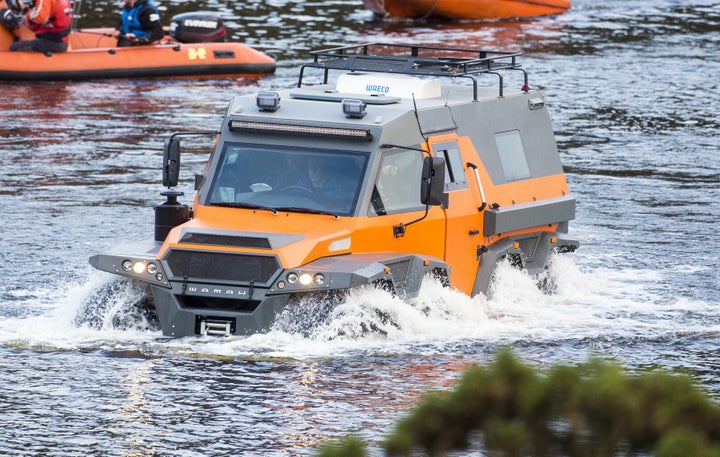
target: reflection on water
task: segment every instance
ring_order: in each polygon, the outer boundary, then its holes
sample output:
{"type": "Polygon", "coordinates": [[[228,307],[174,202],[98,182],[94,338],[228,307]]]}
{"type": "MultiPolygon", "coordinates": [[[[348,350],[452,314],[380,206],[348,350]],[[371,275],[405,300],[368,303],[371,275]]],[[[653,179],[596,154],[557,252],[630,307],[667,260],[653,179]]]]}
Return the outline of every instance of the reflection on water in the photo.
{"type": "MultiPolygon", "coordinates": [[[[583,360],[597,354],[614,357],[636,368],[661,367],[689,372],[720,399],[718,344],[720,328],[716,223],[720,215],[719,123],[716,49],[720,43],[720,13],[713,1],[575,0],[571,11],[555,18],[492,23],[427,23],[375,21],[357,0],[244,2],[160,1],[164,17],[191,10],[221,11],[232,38],[271,52],[280,60],[277,74],[257,80],[222,78],[0,84],[0,378],[3,427],[0,433],[0,454],[191,455],[308,455],[320,439],[356,431],[370,442],[373,454],[393,421],[428,387],[449,387],[467,364],[488,362],[497,347],[506,344],[537,365],[583,360]],[[501,271],[493,299],[470,298],[435,287],[426,288],[417,306],[374,295],[353,297],[336,319],[306,336],[290,331],[226,340],[194,338],[167,340],[137,315],[116,328],[112,315],[124,309],[122,299],[97,309],[92,323],[76,319],[87,299],[110,279],[87,265],[87,257],[120,241],[152,237],[153,205],[159,203],[161,150],[166,135],[177,130],[217,128],[231,95],[297,84],[297,66],[314,48],[371,41],[522,51],[531,86],[543,88],[572,190],[578,199],[577,219],[570,227],[582,248],[552,265],[559,275],[557,295],[543,295],[528,278],[511,269],[501,271]],[[404,325],[368,334],[349,331],[367,323],[367,308],[379,302],[404,325]],[[429,317],[417,310],[424,306],[437,311],[429,317]]],[[[117,2],[85,0],[80,27],[112,25],[117,17],[117,2]]],[[[188,203],[193,193],[192,174],[202,170],[207,151],[202,144],[184,158],[181,188],[188,203]]]]}

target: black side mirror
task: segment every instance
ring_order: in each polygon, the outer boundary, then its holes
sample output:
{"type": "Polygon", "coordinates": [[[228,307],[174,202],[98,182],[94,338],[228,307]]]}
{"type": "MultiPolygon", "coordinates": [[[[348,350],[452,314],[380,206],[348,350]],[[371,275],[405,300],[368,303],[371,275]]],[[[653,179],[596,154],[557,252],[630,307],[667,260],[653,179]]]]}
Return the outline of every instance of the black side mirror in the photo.
{"type": "Polygon", "coordinates": [[[430,205],[435,206],[439,205],[444,208],[448,208],[449,198],[448,194],[444,192],[445,178],[445,159],[437,157],[426,157],[423,162],[421,182],[421,202],[426,205],[430,205]]]}
{"type": "Polygon", "coordinates": [[[166,140],[164,149],[163,180],[163,186],[170,187],[175,187],[178,183],[180,168],[180,140],[174,135],[172,135],[166,140]]]}

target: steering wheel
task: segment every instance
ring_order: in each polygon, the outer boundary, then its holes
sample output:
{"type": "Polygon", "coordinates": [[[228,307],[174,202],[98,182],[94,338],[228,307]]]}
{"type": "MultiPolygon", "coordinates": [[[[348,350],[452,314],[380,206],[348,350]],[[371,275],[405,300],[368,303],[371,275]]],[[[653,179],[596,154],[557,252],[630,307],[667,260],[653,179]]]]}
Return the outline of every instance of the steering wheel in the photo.
{"type": "Polygon", "coordinates": [[[288,186],[281,189],[282,192],[289,191],[300,191],[308,193],[312,193],[314,192],[310,189],[304,186],[300,185],[290,185],[292,186],[288,186]]]}

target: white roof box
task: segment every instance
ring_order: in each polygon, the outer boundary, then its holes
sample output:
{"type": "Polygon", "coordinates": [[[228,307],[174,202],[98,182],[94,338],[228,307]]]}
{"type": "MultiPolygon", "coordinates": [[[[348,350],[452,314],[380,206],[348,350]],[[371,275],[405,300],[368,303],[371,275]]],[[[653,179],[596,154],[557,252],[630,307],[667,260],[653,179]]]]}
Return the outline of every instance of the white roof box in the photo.
{"type": "Polygon", "coordinates": [[[441,85],[439,79],[422,79],[417,77],[404,75],[395,75],[382,73],[356,73],[342,74],[338,79],[336,90],[342,93],[368,95],[378,95],[393,96],[403,98],[427,99],[432,98],[436,98],[441,96],[441,85]]]}

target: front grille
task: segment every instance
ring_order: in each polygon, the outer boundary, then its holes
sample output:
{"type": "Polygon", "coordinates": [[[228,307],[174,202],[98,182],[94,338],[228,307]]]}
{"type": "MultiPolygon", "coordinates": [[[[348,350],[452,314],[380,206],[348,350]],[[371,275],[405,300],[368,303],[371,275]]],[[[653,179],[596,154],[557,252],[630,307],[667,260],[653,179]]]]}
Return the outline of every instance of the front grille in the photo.
{"type": "Polygon", "coordinates": [[[178,250],[172,250],[165,259],[168,263],[170,277],[176,279],[180,278],[195,281],[211,282],[218,281],[240,282],[248,284],[252,282],[258,285],[269,283],[277,272],[282,268],[275,256],[222,253],[178,250]]]}
{"type": "Polygon", "coordinates": [[[210,245],[223,246],[244,247],[248,248],[267,249],[271,248],[269,238],[240,236],[224,235],[201,233],[185,233],[179,243],[186,243],[210,245]]]}
{"type": "Polygon", "coordinates": [[[184,295],[178,295],[177,297],[182,308],[188,308],[214,310],[251,313],[255,311],[261,302],[256,300],[244,300],[215,297],[194,296],[184,295]]]}

